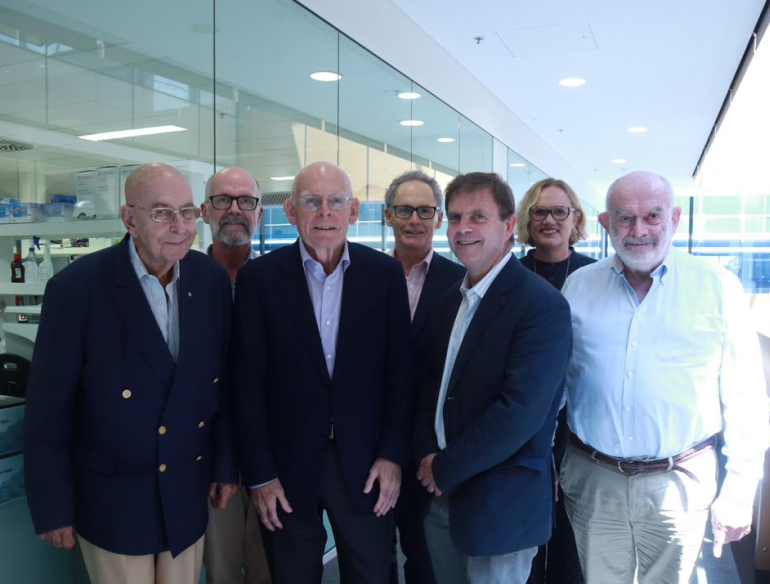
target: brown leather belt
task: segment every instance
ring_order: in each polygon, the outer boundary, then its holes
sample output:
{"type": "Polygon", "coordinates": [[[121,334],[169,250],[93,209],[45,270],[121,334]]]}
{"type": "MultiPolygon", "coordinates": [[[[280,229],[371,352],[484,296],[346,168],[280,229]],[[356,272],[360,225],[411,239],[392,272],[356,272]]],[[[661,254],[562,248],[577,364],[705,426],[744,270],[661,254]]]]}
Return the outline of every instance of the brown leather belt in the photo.
{"type": "Polygon", "coordinates": [[[584,443],[573,434],[571,434],[571,441],[576,447],[586,453],[594,460],[607,465],[621,473],[632,475],[651,472],[665,472],[673,470],[688,472],[679,465],[700,453],[715,448],[717,437],[713,436],[673,457],[659,459],[645,460],[621,459],[608,456],[598,451],[592,447],[584,443]]]}

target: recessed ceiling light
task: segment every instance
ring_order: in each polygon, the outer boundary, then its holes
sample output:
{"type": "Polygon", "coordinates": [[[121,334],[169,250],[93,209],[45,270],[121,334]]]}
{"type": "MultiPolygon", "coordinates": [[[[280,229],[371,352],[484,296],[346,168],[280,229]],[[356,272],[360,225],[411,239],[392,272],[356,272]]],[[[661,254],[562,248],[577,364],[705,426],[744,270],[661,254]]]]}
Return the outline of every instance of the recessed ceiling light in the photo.
{"type": "Polygon", "coordinates": [[[437,141],[441,143],[450,143],[455,142],[455,138],[447,137],[441,137],[443,138],[438,138],[437,141]]]}
{"type": "Polygon", "coordinates": [[[566,78],[559,81],[559,85],[566,87],[576,87],[584,85],[586,82],[586,80],[581,78],[566,78]]]}
{"type": "Polygon", "coordinates": [[[314,80],[324,82],[334,82],[338,81],[343,77],[339,74],[334,72],[324,71],[318,71],[320,72],[314,72],[309,76],[314,80]]]}
{"type": "Polygon", "coordinates": [[[610,162],[614,164],[623,164],[627,162],[627,159],[619,158],[615,158],[617,159],[612,159],[610,162]]]}
{"type": "Polygon", "coordinates": [[[400,124],[404,126],[420,126],[424,125],[424,121],[420,120],[412,119],[414,120],[404,120],[400,121],[400,124]]]}
{"type": "Polygon", "coordinates": [[[421,94],[416,92],[401,92],[397,94],[397,97],[402,99],[409,100],[419,99],[421,96],[421,94]]]}
{"type": "Polygon", "coordinates": [[[142,136],[175,132],[186,131],[186,129],[175,125],[162,126],[142,128],[93,134],[78,136],[79,138],[92,141],[97,141],[135,137],[142,136]]]}
{"type": "Polygon", "coordinates": [[[642,133],[648,131],[648,127],[638,126],[632,126],[634,127],[629,127],[626,132],[633,133],[642,133]]]}
{"type": "Polygon", "coordinates": [[[526,166],[526,164],[525,163],[517,162],[516,163],[512,163],[508,166],[515,168],[522,168],[526,166]]]}
{"type": "Polygon", "coordinates": [[[278,176],[270,177],[270,180],[277,181],[289,181],[294,180],[294,176],[290,176],[286,175],[288,176],[278,176]]]}

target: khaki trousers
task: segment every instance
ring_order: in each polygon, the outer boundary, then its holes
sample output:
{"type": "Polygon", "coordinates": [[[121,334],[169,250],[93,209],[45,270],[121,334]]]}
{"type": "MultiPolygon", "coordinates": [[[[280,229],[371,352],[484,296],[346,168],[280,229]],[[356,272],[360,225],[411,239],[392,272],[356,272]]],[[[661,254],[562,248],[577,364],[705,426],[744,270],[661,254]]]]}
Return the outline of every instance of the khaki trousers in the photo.
{"type": "Polygon", "coordinates": [[[113,553],[98,547],[78,535],[78,539],[89,576],[92,584],[199,584],[204,543],[203,536],[174,559],[168,551],[162,553],[136,556],[113,553]]]}
{"type": "Polygon", "coordinates": [[[569,443],[561,467],[560,482],[565,496],[566,509],[574,531],[579,556],[586,584],[633,584],[635,573],[639,584],[689,584],[701,548],[710,506],[715,497],[717,482],[717,459],[713,449],[706,450],[680,465],[688,472],[677,471],[631,474],[620,472],[609,465],[595,461],[586,453],[569,443]]]}
{"type": "Polygon", "coordinates": [[[249,496],[247,489],[242,487],[231,499],[226,509],[214,509],[209,500],[209,523],[206,533],[203,560],[206,571],[206,584],[270,584],[271,581],[260,530],[260,520],[256,509],[249,496]]]}

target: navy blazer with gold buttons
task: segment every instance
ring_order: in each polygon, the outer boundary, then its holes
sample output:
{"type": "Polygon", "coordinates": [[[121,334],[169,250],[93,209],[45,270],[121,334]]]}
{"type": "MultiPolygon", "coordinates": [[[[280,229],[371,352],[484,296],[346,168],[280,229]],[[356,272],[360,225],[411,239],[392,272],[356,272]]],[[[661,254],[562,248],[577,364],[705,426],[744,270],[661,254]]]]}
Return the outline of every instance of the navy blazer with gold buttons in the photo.
{"type": "Polygon", "coordinates": [[[207,495],[210,482],[236,483],[237,477],[225,390],[225,368],[232,299],[230,280],[224,270],[208,256],[191,250],[180,263],[179,300],[180,345],[177,363],[172,357],[130,261],[127,235],[119,245],[85,256],[59,273],[47,284],[29,380],[24,431],[25,479],[29,506],[37,534],[71,525],[84,539],[110,552],[133,555],[153,554],[169,550],[175,557],[204,534],[208,520],[207,495]]]}

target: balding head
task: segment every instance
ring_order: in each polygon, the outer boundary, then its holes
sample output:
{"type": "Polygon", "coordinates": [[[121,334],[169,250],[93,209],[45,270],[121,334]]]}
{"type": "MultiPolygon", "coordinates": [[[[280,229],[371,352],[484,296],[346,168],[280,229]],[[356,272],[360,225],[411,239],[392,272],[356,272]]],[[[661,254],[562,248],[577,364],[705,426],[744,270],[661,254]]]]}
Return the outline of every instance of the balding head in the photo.
{"type": "Polygon", "coordinates": [[[610,185],[606,196],[605,207],[607,211],[610,211],[613,199],[624,195],[633,193],[646,196],[658,200],[666,200],[669,208],[673,208],[674,204],[674,194],[672,186],[669,181],[660,175],[646,171],[636,171],[627,174],[617,179],[610,185]]]}
{"type": "Polygon", "coordinates": [[[212,195],[216,193],[218,186],[223,183],[227,183],[250,184],[249,192],[251,196],[259,197],[260,187],[257,181],[249,172],[242,168],[234,166],[223,169],[216,173],[207,181],[206,188],[206,199],[209,199],[212,195]]]}
{"type": "Polygon", "coordinates": [[[163,181],[169,180],[173,182],[187,182],[183,175],[176,169],[169,165],[161,163],[153,163],[143,165],[133,171],[127,178],[124,189],[126,205],[138,205],[147,204],[147,198],[153,185],[163,181]]]}
{"type": "Polygon", "coordinates": [[[336,165],[332,163],[324,161],[318,161],[310,164],[298,172],[294,179],[292,187],[292,198],[296,201],[301,193],[305,190],[314,190],[307,185],[313,185],[321,183],[329,186],[336,185],[335,189],[338,193],[342,193],[352,196],[352,187],[348,175],[340,168],[336,165]]]}

